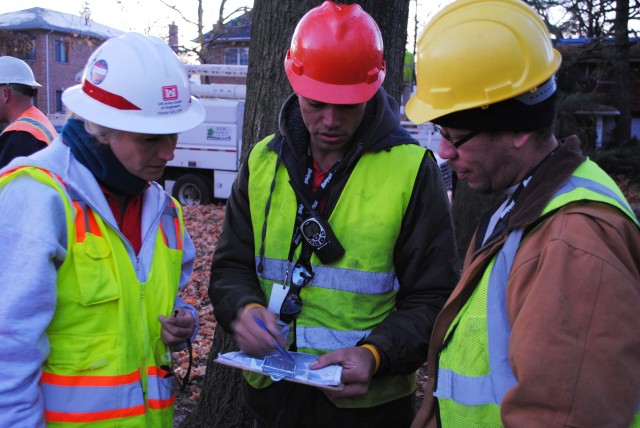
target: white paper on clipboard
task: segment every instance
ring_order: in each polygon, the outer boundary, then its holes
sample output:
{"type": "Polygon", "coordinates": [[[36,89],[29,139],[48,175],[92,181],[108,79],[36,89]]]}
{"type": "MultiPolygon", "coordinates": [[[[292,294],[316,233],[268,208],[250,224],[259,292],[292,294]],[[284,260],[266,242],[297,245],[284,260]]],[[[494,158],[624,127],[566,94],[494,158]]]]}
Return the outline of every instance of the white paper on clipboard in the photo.
{"type": "Polygon", "coordinates": [[[322,388],[340,390],[344,387],[341,381],[342,367],[338,365],[332,365],[319,369],[314,370],[309,368],[309,365],[317,359],[317,355],[295,352],[289,352],[295,363],[295,371],[279,372],[276,364],[279,358],[283,358],[276,351],[265,358],[253,358],[242,352],[238,351],[219,354],[215,362],[226,365],[251,371],[269,376],[275,381],[283,380],[306,384],[322,388]]]}

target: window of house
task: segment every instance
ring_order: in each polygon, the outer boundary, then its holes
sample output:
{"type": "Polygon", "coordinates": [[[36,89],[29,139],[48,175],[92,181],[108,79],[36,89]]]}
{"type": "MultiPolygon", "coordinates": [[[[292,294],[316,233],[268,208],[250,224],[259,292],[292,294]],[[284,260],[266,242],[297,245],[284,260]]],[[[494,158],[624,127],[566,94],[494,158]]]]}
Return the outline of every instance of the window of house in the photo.
{"type": "Polygon", "coordinates": [[[240,65],[248,65],[249,49],[248,47],[243,47],[241,48],[225,48],[225,64],[240,65]]]}
{"type": "Polygon", "coordinates": [[[62,99],[62,95],[63,91],[61,90],[56,90],[55,97],[56,109],[56,113],[65,112],[64,103],[63,105],[62,99]]]}
{"type": "Polygon", "coordinates": [[[30,51],[25,54],[24,60],[36,60],[36,39],[32,39],[32,47],[30,51]]]}
{"type": "Polygon", "coordinates": [[[63,40],[55,40],[55,61],[59,63],[68,63],[68,44],[63,40]]]}

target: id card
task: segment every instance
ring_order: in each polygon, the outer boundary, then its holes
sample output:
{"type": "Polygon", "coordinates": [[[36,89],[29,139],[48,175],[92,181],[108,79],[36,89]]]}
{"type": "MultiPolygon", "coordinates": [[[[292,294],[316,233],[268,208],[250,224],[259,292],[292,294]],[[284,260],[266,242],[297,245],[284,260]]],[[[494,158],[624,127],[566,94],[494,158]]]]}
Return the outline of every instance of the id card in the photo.
{"type": "Polygon", "coordinates": [[[268,307],[270,311],[278,315],[280,314],[280,310],[287,294],[289,290],[289,286],[282,284],[278,283],[274,283],[272,289],[268,307]]]}

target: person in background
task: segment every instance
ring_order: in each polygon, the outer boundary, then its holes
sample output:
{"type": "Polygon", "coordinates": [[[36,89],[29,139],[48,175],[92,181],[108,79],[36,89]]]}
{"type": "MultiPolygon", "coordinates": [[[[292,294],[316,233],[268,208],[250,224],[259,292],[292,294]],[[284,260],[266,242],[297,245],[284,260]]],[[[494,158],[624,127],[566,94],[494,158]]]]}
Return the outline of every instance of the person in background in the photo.
{"type": "Polygon", "coordinates": [[[282,106],[279,131],[255,145],[241,169],[226,205],[225,219],[212,264],[209,293],[219,326],[234,334],[241,351],[260,357],[275,349],[274,336],[289,350],[320,355],[312,368],[341,364],[344,390],[331,392],[291,382],[271,382],[268,376],[245,372],[246,401],[256,418],[256,426],[301,427],[408,427],[414,415],[416,372],[424,360],[433,321],[457,279],[456,254],[451,215],[439,170],[430,152],[421,147],[400,125],[398,103],[381,88],[386,73],[381,33],[376,23],[359,5],[340,5],[327,1],[308,12],[298,23],[285,59],[285,71],[294,92],[282,106]],[[269,330],[261,329],[258,318],[269,330]]]}
{"type": "Polygon", "coordinates": [[[58,138],[48,147],[30,156],[16,159],[0,172],[0,244],[4,250],[0,262],[0,283],[3,289],[0,305],[0,363],[3,368],[3,379],[0,383],[0,426],[173,427],[173,393],[171,371],[171,350],[187,346],[198,330],[196,310],[177,296],[178,289],[189,281],[196,250],[184,226],[181,208],[154,180],[159,179],[175,148],[178,133],[199,125],[204,119],[204,108],[190,93],[189,80],[182,63],[162,39],[129,32],[102,44],[87,61],[81,84],[67,89],[61,99],[72,113],[58,138]]]}
{"type": "Polygon", "coordinates": [[[21,60],[10,56],[0,56],[0,122],[7,124],[0,134],[0,168],[6,165],[14,158],[20,156],[27,156],[46,147],[57,137],[57,132],[46,116],[33,104],[33,99],[37,96],[38,88],[42,86],[36,82],[32,71],[28,64],[21,60]]]}
{"type": "Polygon", "coordinates": [[[438,153],[470,188],[483,193],[504,192],[503,201],[480,222],[467,252],[461,279],[436,321],[428,354],[428,379],[423,403],[412,427],[640,427],[640,231],[637,218],[613,180],[582,153],[577,136],[559,139],[553,133],[557,94],[555,75],[562,61],[543,22],[529,6],[518,0],[458,0],[443,9],[430,20],[419,40],[417,66],[417,91],[407,105],[407,116],[415,123],[430,121],[439,127],[442,137],[438,153]]]}

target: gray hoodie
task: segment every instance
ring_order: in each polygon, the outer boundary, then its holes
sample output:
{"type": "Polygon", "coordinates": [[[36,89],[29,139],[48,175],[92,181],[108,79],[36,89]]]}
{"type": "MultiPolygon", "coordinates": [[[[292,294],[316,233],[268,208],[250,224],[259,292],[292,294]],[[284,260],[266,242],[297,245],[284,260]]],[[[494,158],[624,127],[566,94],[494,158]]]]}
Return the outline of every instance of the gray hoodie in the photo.
{"type": "MultiPolygon", "coordinates": [[[[3,250],[0,259],[0,285],[2,292],[0,303],[0,365],[2,372],[0,383],[0,427],[19,426],[29,427],[44,426],[44,405],[39,383],[42,365],[50,351],[49,341],[45,332],[55,312],[57,271],[65,259],[67,250],[66,219],[63,200],[55,189],[26,176],[20,176],[0,188],[0,246],[3,250]]],[[[14,159],[0,174],[18,166],[31,165],[46,169],[58,175],[68,185],[74,189],[111,228],[118,230],[116,221],[97,181],[89,171],[73,157],[68,147],[58,138],[47,148],[31,156],[14,159]]],[[[149,274],[158,224],[166,194],[159,184],[152,182],[144,192],[141,224],[143,240],[138,256],[121,233],[121,237],[140,281],[146,281],[149,274]]],[[[185,230],[183,246],[184,250],[180,288],[190,280],[196,248],[185,230]]],[[[174,307],[189,309],[197,322],[195,309],[177,297],[174,307]]]]}

